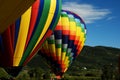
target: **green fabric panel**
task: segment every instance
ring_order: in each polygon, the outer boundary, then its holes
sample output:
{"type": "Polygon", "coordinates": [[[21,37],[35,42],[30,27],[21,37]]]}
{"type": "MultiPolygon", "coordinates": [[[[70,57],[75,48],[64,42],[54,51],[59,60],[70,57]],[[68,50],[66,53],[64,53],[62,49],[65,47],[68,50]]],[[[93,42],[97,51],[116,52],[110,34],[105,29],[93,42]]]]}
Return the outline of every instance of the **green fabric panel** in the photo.
{"type": "Polygon", "coordinates": [[[86,34],[84,34],[84,38],[86,38],[86,34]]]}
{"type": "Polygon", "coordinates": [[[48,40],[48,44],[55,44],[55,40],[48,40]]]}
{"type": "Polygon", "coordinates": [[[66,52],[67,49],[66,48],[62,48],[62,52],[66,52]]]}
{"type": "Polygon", "coordinates": [[[70,56],[70,52],[69,54],[68,52],[66,56],[70,56]]]}
{"type": "MultiPolygon", "coordinates": [[[[61,13],[62,5],[62,1],[60,0],[56,0],[60,2],[58,2],[59,4],[59,8],[57,16],[54,24],[52,28],[53,31],[58,23],[61,13]]],[[[48,40],[47,38],[44,42],[48,40]]]]}
{"type": "Polygon", "coordinates": [[[77,22],[76,21],[76,26],[82,27],[81,26],[81,24],[77,22]]]}
{"type": "Polygon", "coordinates": [[[81,28],[83,33],[85,32],[84,28],[81,28]]]}
{"type": "Polygon", "coordinates": [[[63,13],[62,12],[61,17],[68,17],[68,15],[63,13]]]}
{"type": "Polygon", "coordinates": [[[56,48],[61,48],[62,46],[62,44],[58,44],[57,43],[56,48]]]}
{"type": "Polygon", "coordinates": [[[73,59],[71,57],[69,65],[71,65],[73,61],[73,59]]]}
{"type": "Polygon", "coordinates": [[[75,19],[74,18],[70,18],[69,16],[69,21],[71,22],[75,22],[75,19]]]}
{"type": "Polygon", "coordinates": [[[41,18],[35,32],[29,44],[28,45],[28,46],[25,52],[24,53],[24,54],[21,61],[19,65],[22,66],[22,64],[23,64],[25,60],[28,56],[32,50],[36,43],[43,29],[47,19],[49,12],[50,4],[51,0],[44,0],[44,6],[41,18]]]}

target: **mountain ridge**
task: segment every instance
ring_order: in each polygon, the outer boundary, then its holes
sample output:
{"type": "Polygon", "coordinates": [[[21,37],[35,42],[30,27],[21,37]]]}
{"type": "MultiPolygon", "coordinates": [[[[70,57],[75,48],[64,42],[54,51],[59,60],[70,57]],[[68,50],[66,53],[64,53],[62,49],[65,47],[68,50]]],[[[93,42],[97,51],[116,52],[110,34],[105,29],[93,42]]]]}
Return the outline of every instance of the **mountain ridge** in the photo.
{"type": "MultiPolygon", "coordinates": [[[[115,67],[119,66],[118,65],[118,59],[120,55],[120,49],[118,48],[111,47],[101,46],[97,46],[93,47],[86,45],[85,45],[82,50],[80,54],[70,66],[70,69],[76,67],[74,68],[79,67],[78,69],[83,68],[81,67],[94,68],[100,68],[105,65],[110,64],[111,64],[115,67]]],[[[38,55],[36,55],[29,63],[28,65],[30,66],[34,66],[32,67],[37,66],[35,67],[40,66],[46,69],[45,66],[48,68],[46,64],[44,64],[44,62],[46,63],[46,60],[42,57],[38,55]]]]}

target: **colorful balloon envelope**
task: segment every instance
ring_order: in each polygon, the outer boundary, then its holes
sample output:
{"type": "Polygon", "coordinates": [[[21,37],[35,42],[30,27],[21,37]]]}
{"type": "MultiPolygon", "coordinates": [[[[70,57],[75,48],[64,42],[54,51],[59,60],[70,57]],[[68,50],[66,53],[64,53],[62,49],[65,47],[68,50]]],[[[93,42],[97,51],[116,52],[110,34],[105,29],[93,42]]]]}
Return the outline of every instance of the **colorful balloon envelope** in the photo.
{"type": "Polygon", "coordinates": [[[3,32],[0,36],[0,66],[5,67],[19,66],[23,66],[27,64],[34,55],[36,54],[42,43],[52,32],[58,22],[60,16],[61,8],[61,0],[36,0],[36,2],[23,14],[20,18],[16,20],[16,22],[12,24],[8,27],[6,31],[3,32]]]}
{"type": "Polygon", "coordinates": [[[82,49],[86,39],[86,27],[84,21],[76,14],[72,12],[64,10],[62,10],[61,15],[61,16],[57,25],[52,35],[48,38],[47,39],[44,43],[39,52],[39,54],[46,58],[47,61],[50,67],[54,73],[58,76],[62,76],[76,57],[80,54],[80,52],[82,49]]]}

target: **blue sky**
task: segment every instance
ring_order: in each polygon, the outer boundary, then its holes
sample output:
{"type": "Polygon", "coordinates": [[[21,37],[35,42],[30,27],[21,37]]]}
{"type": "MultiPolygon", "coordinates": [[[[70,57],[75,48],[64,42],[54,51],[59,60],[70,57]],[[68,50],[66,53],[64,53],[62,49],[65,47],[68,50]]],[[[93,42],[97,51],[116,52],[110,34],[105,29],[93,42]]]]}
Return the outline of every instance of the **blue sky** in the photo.
{"type": "Polygon", "coordinates": [[[120,7],[119,2],[120,4],[120,0],[63,0],[62,4],[62,8],[68,10],[72,11],[76,13],[82,17],[86,24],[87,28],[87,39],[85,43],[85,45],[94,46],[104,46],[120,48],[120,9],[119,9],[120,7]]]}

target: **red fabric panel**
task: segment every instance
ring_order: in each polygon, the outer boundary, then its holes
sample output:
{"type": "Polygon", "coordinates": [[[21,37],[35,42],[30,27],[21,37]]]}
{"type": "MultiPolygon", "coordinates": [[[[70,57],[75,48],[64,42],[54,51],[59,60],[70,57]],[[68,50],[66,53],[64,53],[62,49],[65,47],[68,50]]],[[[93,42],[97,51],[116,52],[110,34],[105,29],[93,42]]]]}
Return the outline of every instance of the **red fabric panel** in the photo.
{"type": "Polygon", "coordinates": [[[13,50],[14,52],[14,42],[15,38],[14,40],[15,36],[15,24],[12,24],[10,27],[11,37],[11,41],[13,50]]]}
{"type": "Polygon", "coordinates": [[[29,30],[26,42],[25,48],[25,50],[31,37],[32,33],[34,29],[37,18],[39,9],[40,1],[41,0],[35,0],[37,1],[33,4],[32,8],[31,17],[30,23],[29,30]]]}
{"type": "Polygon", "coordinates": [[[69,35],[70,34],[70,30],[62,30],[62,34],[65,35],[69,35]]]}
{"type": "Polygon", "coordinates": [[[3,43],[4,47],[4,51],[2,55],[2,62],[3,62],[2,66],[9,67],[13,65],[13,52],[12,41],[11,37],[10,26],[9,26],[6,31],[2,34],[3,43]]]}

